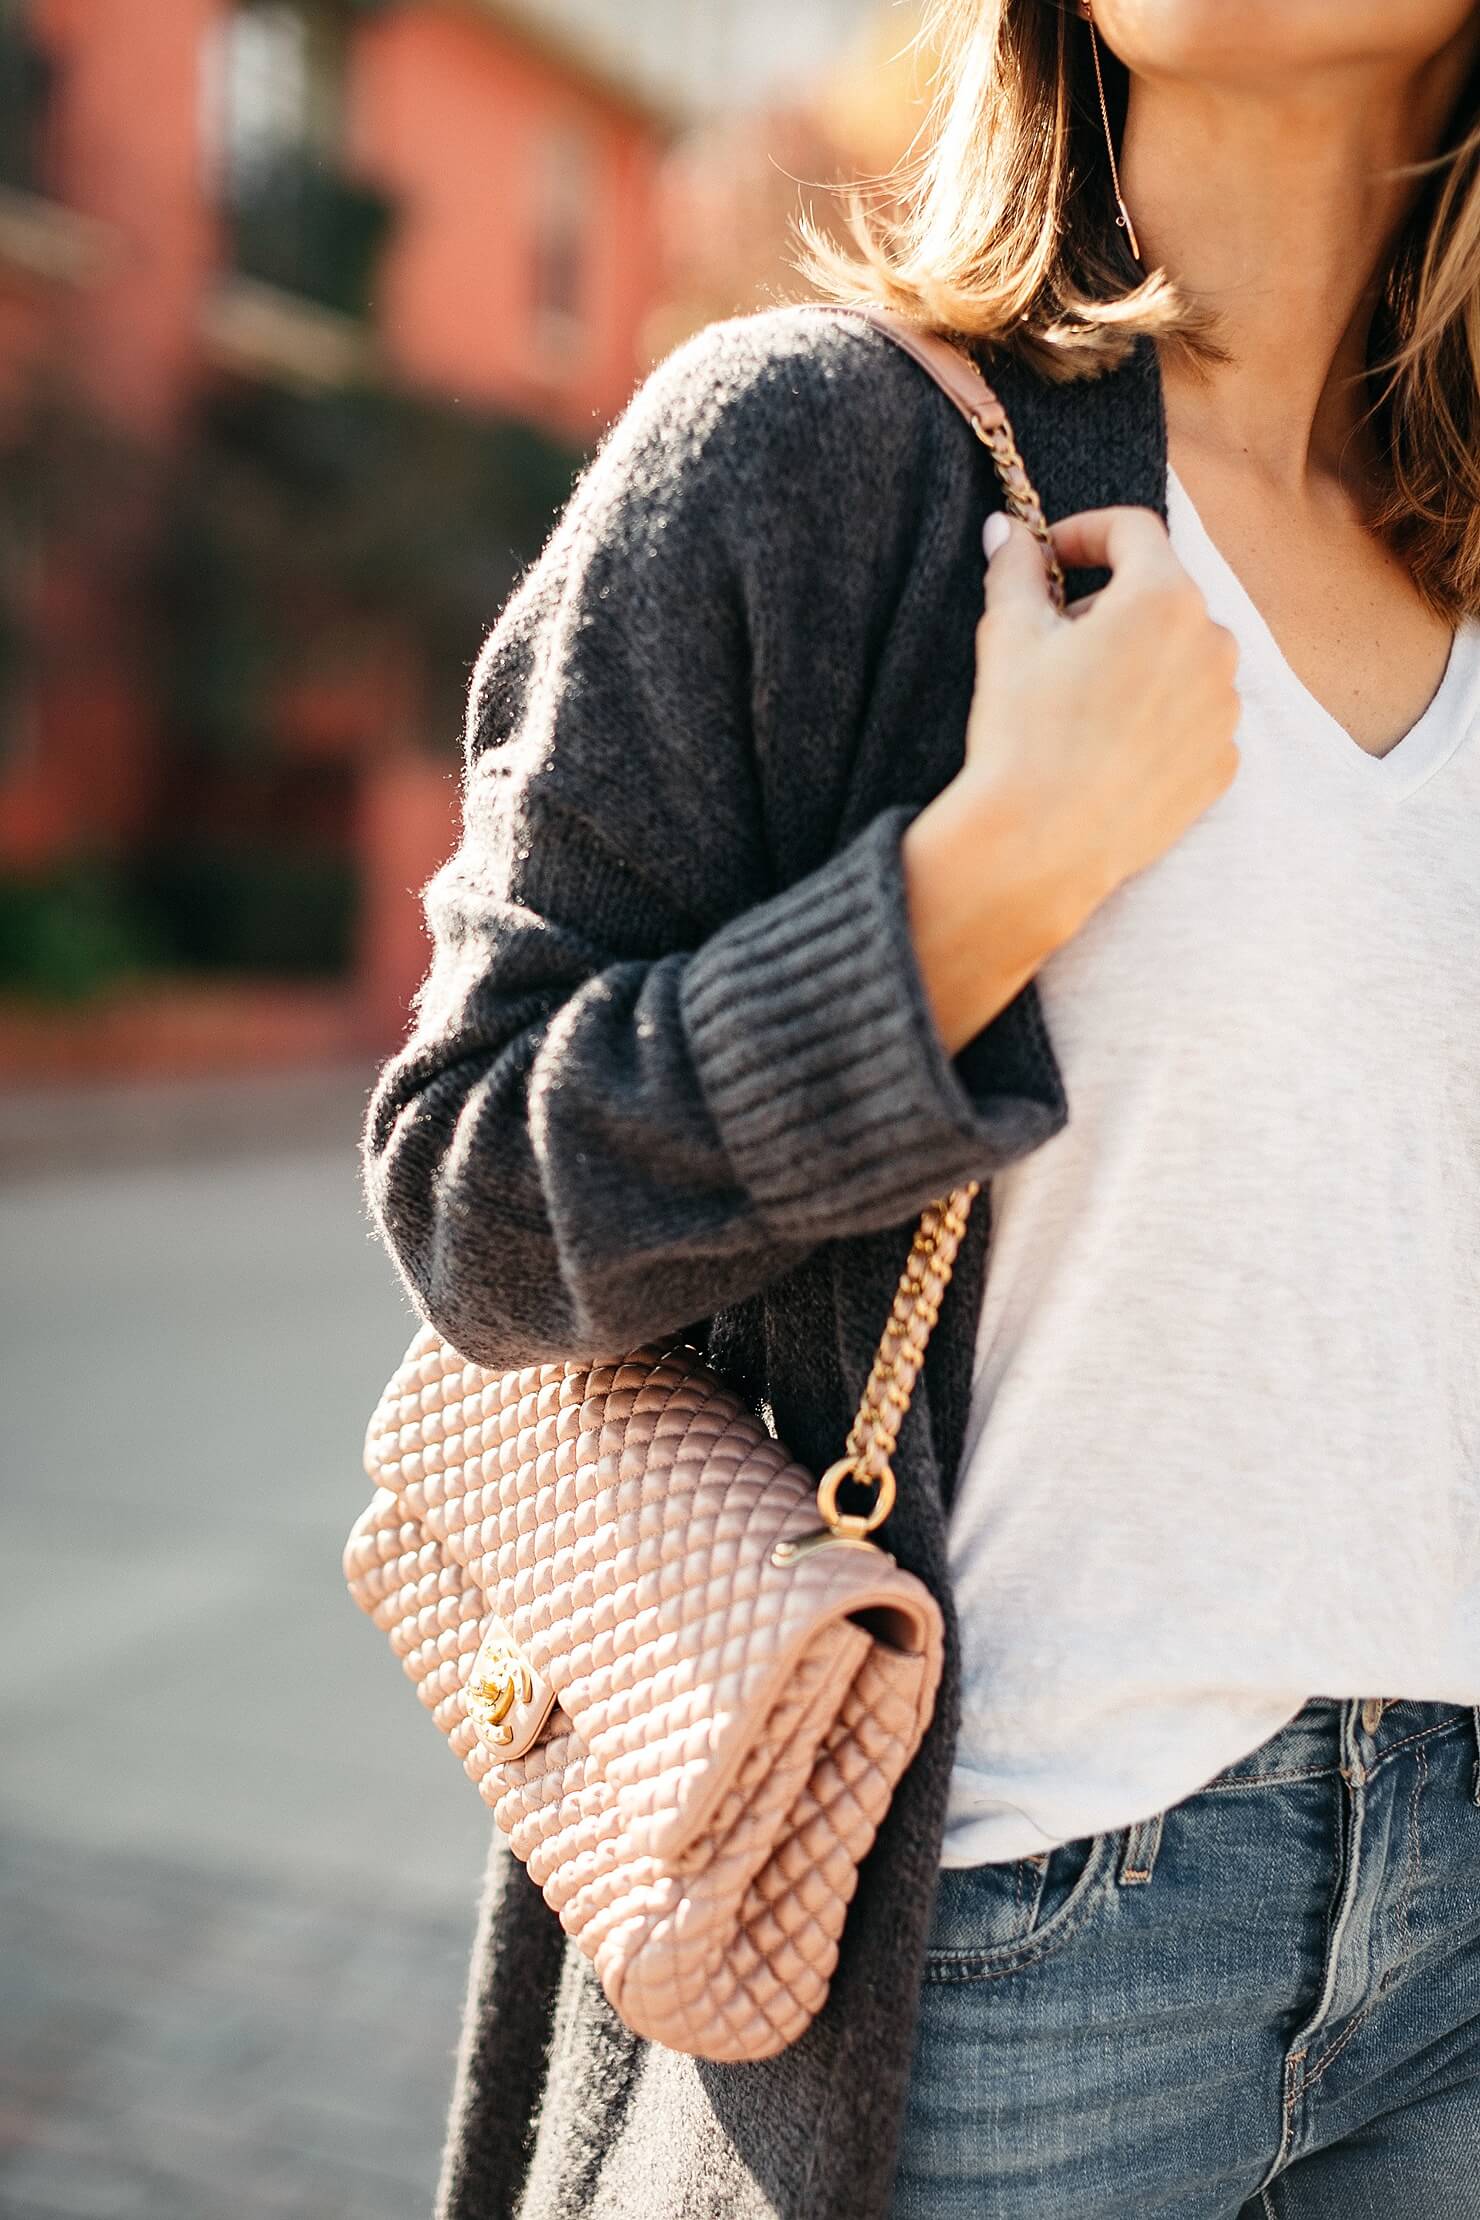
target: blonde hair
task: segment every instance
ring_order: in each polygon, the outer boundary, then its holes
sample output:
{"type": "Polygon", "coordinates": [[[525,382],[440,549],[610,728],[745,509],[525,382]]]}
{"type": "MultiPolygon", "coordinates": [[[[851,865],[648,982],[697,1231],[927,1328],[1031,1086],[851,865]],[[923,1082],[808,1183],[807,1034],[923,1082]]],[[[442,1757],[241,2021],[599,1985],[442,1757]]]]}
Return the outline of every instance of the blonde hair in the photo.
{"type": "MultiPolygon", "coordinates": [[[[898,204],[888,213],[855,190],[847,203],[851,249],[804,219],[800,265],[815,288],[831,298],[880,300],[938,331],[1010,351],[1056,382],[1094,376],[1121,362],[1141,333],[1195,361],[1225,360],[1216,314],[1159,272],[1143,273],[1119,228],[1088,34],[1071,0],[926,0],[923,37],[936,51],[936,94],[917,150],[900,172],[898,204]]],[[[1406,565],[1428,605],[1451,620],[1480,611],[1480,81],[1465,86],[1438,154],[1396,173],[1420,180],[1381,275],[1368,343],[1367,393],[1382,473],[1369,522],[1406,565]]],[[[1127,69],[1100,41],[1105,98],[1118,144],[1130,88],[1127,69]]]]}

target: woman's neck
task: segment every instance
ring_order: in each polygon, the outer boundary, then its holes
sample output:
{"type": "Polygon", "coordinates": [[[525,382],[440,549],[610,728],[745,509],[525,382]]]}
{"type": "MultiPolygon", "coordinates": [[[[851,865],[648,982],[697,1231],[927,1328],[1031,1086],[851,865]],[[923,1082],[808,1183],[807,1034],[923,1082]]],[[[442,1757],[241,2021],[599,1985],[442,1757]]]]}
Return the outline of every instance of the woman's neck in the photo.
{"type": "Polygon", "coordinates": [[[1231,85],[1138,76],[1133,79],[1121,166],[1122,189],[1134,217],[1145,268],[1164,266],[1176,281],[1217,309],[1228,362],[1202,367],[1166,349],[1162,366],[1172,444],[1257,474],[1275,496],[1303,496],[1321,479],[1350,497],[1359,493],[1371,461],[1360,419],[1367,400],[1361,378],[1378,268],[1419,183],[1382,176],[1383,169],[1433,153],[1480,40],[1480,14],[1458,38],[1418,69],[1386,60],[1270,83],[1231,85]]]}

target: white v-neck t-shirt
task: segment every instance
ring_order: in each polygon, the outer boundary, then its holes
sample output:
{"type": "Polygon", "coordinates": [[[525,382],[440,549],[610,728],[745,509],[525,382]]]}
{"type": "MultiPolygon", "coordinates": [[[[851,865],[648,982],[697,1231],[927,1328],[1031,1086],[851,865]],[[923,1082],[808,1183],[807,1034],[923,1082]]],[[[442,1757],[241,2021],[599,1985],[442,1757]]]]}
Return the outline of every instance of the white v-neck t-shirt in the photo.
{"type": "Polygon", "coordinates": [[[1216,618],[1238,637],[1241,763],[1229,788],[1167,853],[1118,889],[1037,975],[1070,1111],[1063,1131],[991,1180],[991,1236],[968,1431],[950,1526],[950,1565],[963,1643],[963,1710],[943,1855],[951,1866],[1008,1860],[1156,1815],[1256,1748],[1314,1695],[1480,1703],[1480,622],[1459,626],[1438,692],[1402,741],[1380,758],[1365,752],[1301,683],[1172,471],[1168,487],[1170,540],[1216,618]]]}

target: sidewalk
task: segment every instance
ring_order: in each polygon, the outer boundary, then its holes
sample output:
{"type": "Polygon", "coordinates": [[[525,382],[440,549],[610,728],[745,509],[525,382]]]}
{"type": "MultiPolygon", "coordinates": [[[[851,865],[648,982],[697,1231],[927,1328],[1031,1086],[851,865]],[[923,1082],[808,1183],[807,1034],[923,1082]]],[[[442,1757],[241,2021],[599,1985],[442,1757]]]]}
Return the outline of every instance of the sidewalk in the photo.
{"type": "Polygon", "coordinates": [[[0,1842],[0,1917],[5,1933],[5,1978],[0,1990],[0,2216],[18,2220],[413,2220],[429,2211],[471,1929],[462,1915],[423,1916],[393,1895],[378,1903],[106,1850],[11,1836],[0,1842]]]}
{"type": "Polygon", "coordinates": [[[187,1161],[219,1162],[244,1155],[277,1155],[310,1149],[353,1149],[373,1077],[371,1069],[333,1063],[293,1073],[169,1082],[142,1080],[86,1086],[26,1086],[0,1090],[0,1183],[20,1178],[187,1161]]]}
{"type": "Polygon", "coordinates": [[[13,1176],[0,1187],[0,1406],[6,1413],[6,1485],[0,1505],[7,1608],[0,1616],[0,1731],[6,1752],[0,1855],[6,1963],[0,2017],[0,2215],[5,2220],[337,2220],[414,2220],[429,2209],[479,1881],[492,1824],[377,1633],[347,1599],[338,1563],[344,1536],[367,1495],[359,1458],[366,1418],[413,1328],[392,1271],[361,1212],[354,1144],[363,1097],[358,1077],[256,1090],[213,1128],[201,1093],[57,1105],[55,1119],[0,1114],[13,1176]]]}

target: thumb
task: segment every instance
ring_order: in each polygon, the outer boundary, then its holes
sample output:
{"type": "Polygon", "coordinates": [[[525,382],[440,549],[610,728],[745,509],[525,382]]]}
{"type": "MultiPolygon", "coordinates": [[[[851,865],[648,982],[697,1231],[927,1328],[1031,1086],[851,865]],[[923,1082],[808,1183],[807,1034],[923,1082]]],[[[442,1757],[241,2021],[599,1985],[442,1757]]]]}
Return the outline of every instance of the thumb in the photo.
{"type": "Polygon", "coordinates": [[[986,584],[986,606],[991,611],[1003,606],[1016,608],[1022,616],[1055,614],[1048,586],[1047,571],[1041,550],[1027,525],[1001,511],[994,511],[988,518],[982,538],[988,561],[986,584]]]}

